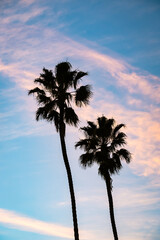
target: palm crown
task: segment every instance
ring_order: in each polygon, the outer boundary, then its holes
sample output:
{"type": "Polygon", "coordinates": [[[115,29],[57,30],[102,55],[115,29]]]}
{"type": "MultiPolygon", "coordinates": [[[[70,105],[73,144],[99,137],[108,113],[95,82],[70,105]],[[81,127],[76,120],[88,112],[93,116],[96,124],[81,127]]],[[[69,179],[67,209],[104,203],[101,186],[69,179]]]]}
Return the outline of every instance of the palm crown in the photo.
{"type": "Polygon", "coordinates": [[[106,174],[114,174],[119,172],[122,167],[121,160],[125,160],[128,164],[130,162],[131,156],[130,152],[121,147],[126,144],[126,134],[119,130],[126,125],[123,124],[115,125],[115,119],[108,119],[104,116],[97,118],[97,124],[93,123],[94,122],[89,121],[87,126],[82,128],[86,138],[81,140],[77,142],[75,146],[84,149],[85,153],[80,156],[80,160],[81,164],[85,167],[87,166],[91,166],[94,162],[98,163],[99,167],[99,173],[102,177],[106,179],[106,174]]]}
{"type": "Polygon", "coordinates": [[[45,119],[50,122],[54,122],[57,132],[60,128],[60,124],[65,123],[72,125],[77,126],[79,119],[77,115],[71,105],[72,101],[79,107],[83,105],[87,105],[89,103],[89,99],[92,93],[90,89],[90,85],[87,85],[78,87],[80,82],[81,78],[87,75],[87,72],[77,71],[79,70],[71,71],[72,67],[69,62],[62,62],[57,64],[55,68],[55,74],[53,74],[52,70],[48,70],[44,67],[41,76],[33,81],[41,86],[33,89],[28,92],[28,94],[36,94],[36,98],[39,105],[39,107],[36,112],[36,120],[45,119]]]}

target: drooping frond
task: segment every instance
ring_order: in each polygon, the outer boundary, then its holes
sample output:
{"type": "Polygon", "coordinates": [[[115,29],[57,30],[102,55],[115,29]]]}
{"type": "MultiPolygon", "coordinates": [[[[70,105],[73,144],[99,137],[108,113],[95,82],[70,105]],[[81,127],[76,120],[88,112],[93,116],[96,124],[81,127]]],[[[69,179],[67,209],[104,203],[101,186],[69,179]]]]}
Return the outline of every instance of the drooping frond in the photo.
{"type": "Polygon", "coordinates": [[[115,153],[119,156],[120,160],[124,160],[127,162],[125,163],[130,163],[131,159],[131,153],[127,150],[123,148],[122,148],[115,153]]]}
{"type": "Polygon", "coordinates": [[[91,166],[94,162],[94,154],[92,153],[86,152],[88,153],[85,153],[81,155],[79,160],[80,160],[81,165],[85,168],[88,166],[91,166]]]}
{"type": "Polygon", "coordinates": [[[75,77],[73,85],[74,89],[76,89],[78,84],[82,77],[86,76],[87,75],[89,74],[86,72],[79,71],[79,73],[78,71],[75,77]]]}
{"type": "Polygon", "coordinates": [[[114,128],[113,133],[113,137],[117,137],[116,136],[119,130],[123,127],[125,127],[125,124],[119,124],[114,128]]]}
{"type": "Polygon", "coordinates": [[[60,125],[60,115],[57,111],[53,110],[49,112],[47,116],[47,121],[52,122],[54,122],[56,129],[57,133],[59,131],[60,125]]]}
{"type": "Polygon", "coordinates": [[[71,100],[72,102],[73,97],[71,93],[66,92],[64,95],[64,99],[65,99],[69,107],[71,100]]]}
{"type": "Polygon", "coordinates": [[[95,123],[90,121],[87,121],[88,124],[90,128],[94,129],[92,130],[94,131],[97,127],[95,123]]]}
{"type": "Polygon", "coordinates": [[[54,122],[57,132],[59,131],[60,117],[58,112],[54,110],[53,110],[49,112],[47,111],[45,107],[39,107],[36,112],[36,120],[38,121],[42,119],[46,119],[45,120],[52,123],[53,122],[54,122]]]}
{"type": "Polygon", "coordinates": [[[93,138],[95,136],[97,127],[93,122],[89,121],[88,122],[87,121],[88,125],[89,126],[83,127],[81,129],[84,133],[86,137],[92,137],[93,138]]]}
{"type": "Polygon", "coordinates": [[[75,101],[76,105],[80,107],[84,104],[85,105],[87,105],[89,102],[89,100],[92,94],[91,87],[90,85],[84,85],[86,86],[82,86],[76,90],[75,101]]]}
{"type": "Polygon", "coordinates": [[[101,151],[99,150],[95,152],[95,159],[96,163],[101,164],[104,159],[103,160],[103,155],[101,151]]]}
{"type": "Polygon", "coordinates": [[[36,113],[36,119],[37,121],[41,119],[44,119],[49,121],[51,121],[47,119],[49,113],[55,110],[55,108],[54,110],[56,104],[55,101],[50,101],[50,102],[46,104],[42,107],[39,107],[36,113]]]}
{"type": "Polygon", "coordinates": [[[85,138],[87,139],[82,139],[75,144],[76,149],[78,147],[82,149],[84,149],[84,151],[89,152],[93,151],[94,152],[96,150],[97,146],[97,139],[95,138],[87,138],[89,139],[85,138]]]}
{"type": "Polygon", "coordinates": [[[47,95],[42,94],[38,94],[36,97],[38,104],[43,104],[44,105],[48,103],[50,103],[50,105],[52,105],[53,108],[53,102],[55,102],[50,99],[52,98],[45,96],[47,95]]]}
{"type": "Polygon", "coordinates": [[[79,121],[78,117],[73,108],[69,107],[67,107],[66,109],[65,107],[64,120],[65,120],[67,124],[75,126],[77,126],[77,125],[79,121]]]}
{"type": "Polygon", "coordinates": [[[87,139],[83,139],[79,140],[75,145],[75,148],[80,147],[78,148],[86,150],[86,148],[87,148],[89,144],[89,140],[87,139]]]}
{"type": "Polygon", "coordinates": [[[42,119],[47,119],[47,116],[48,112],[47,112],[45,107],[39,107],[36,112],[36,120],[38,121],[42,119]]]}
{"type": "Polygon", "coordinates": [[[43,68],[43,73],[40,74],[40,77],[34,80],[35,83],[39,83],[41,85],[46,89],[50,89],[50,90],[56,87],[55,82],[55,78],[53,74],[52,70],[50,70],[43,68]]]}
{"type": "Polygon", "coordinates": [[[121,160],[118,154],[117,153],[113,153],[112,160],[111,158],[111,163],[109,168],[109,172],[112,174],[118,173],[122,167],[121,160]]]}
{"type": "Polygon", "coordinates": [[[119,132],[116,137],[113,138],[111,145],[112,148],[115,149],[118,147],[120,147],[126,144],[126,134],[122,132],[119,132]]]}
{"type": "Polygon", "coordinates": [[[37,94],[45,95],[45,94],[44,90],[41,89],[37,87],[33,89],[28,91],[28,95],[36,93],[37,94]]]}

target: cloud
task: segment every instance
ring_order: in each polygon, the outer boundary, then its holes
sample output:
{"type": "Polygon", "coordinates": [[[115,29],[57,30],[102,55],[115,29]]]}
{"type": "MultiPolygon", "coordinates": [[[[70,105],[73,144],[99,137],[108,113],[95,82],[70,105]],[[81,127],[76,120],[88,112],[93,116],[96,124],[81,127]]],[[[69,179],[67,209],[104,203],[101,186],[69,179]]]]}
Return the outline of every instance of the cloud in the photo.
{"type": "MultiPolygon", "coordinates": [[[[11,64],[4,66],[14,69],[12,76],[15,81],[21,83],[21,87],[27,87],[28,83],[33,78],[26,80],[26,78],[22,79],[15,77],[14,72],[19,72],[19,76],[25,70],[32,75],[37,72],[37,68],[41,68],[45,65],[51,65],[51,63],[64,59],[64,56],[75,60],[79,59],[83,65],[88,65],[92,69],[96,68],[101,69],[112,77],[113,83],[110,82],[111,85],[119,84],[119,87],[127,89],[130,94],[137,93],[148,97],[157,103],[160,102],[159,92],[160,90],[159,84],[160,80],[157,76],[152,75],[139,69],[136,69],[121,59],[113,57],[109,55],[98,52],[62,34],[56,30],[56,26],[53,30],[42,24],[37,23],[34,25],[27,25],[25,24],[29,19],[42,13],[45,9],[37,8],[39,9],[30,8],[29,12],[22,12],[18,14],[13,14],[8,17],[1,17],[1,21],[3,22],[2,30],[5,29],[0,38],[3,43],[5,40],[5,46],[1,45],[1,52],[5,54],[6,51],[12,60],[11,64]],[[15,18],[20,20],[21,24],[14,23],[15,18]],[[40,32],[41,37],[38,36],[40,32]]],[[[1,71],[5,71],[5,69],[1,67],[1,71]]]]}
{"type": "Polygon", "coordinates": [[[17,83],[18,83],[19,87],[23,89],[29,89],[33,87],[34,85],[33,81],[30,80],[36,78],[36,74],[33,73],[24,69],[24,70],[18,67],[20,67],[19,65],[15,63],[11,64],[4,64],[0,59],[0,72],[8,76],[12,79],[14,79],[14,82],[17,83]]]}
{"type": "MultiPolygon", "coordinates": [[[[50,236],[54,236],[63,238],[68,239],[73,239],[73,229],[69,227],[66,227],[61,225],[48,222],[45,222],[37,219],[24,216],[13,211],[11,211],[4,209],[0,209],[0,224],[2,224],[8,227],[8,228],[12,228],[23,231],[33,232],[39,234],[50,236]]],[[[81,231],[81,239],[96,239],[93,234],[87,231],[81,231]]]]}
{"type": "Polygon", "coordinates": [[[54,236],[61,237],[69,239],[73,239],[73,235],[72,230],[71,228],[62,226],[60,225],[42,221],[36,219],[23,216],[12,211],[7,210],[3,209],[0,209],[0,223],[5,225],[9,227],[24,231],[34,232],[40,234],[51,236],[54,236]]]}
{"type": "Polygon", "coordinates": [[[30,12],[25,13],[21,14],[15,14],[11,16],[9,16],[5,18],[3,18],[3,23],[7,24],[12,23],[15,21],[19,21],[24,23],[35,17],[36,17],[43,13],[44,9],[35,9],[30,12]]]}
{"type": "Polygon", "coordinates": [[[32,4],[35,3],[35,0],[20,0],[19,3],[19,4],[27,6],[32,4]]]}

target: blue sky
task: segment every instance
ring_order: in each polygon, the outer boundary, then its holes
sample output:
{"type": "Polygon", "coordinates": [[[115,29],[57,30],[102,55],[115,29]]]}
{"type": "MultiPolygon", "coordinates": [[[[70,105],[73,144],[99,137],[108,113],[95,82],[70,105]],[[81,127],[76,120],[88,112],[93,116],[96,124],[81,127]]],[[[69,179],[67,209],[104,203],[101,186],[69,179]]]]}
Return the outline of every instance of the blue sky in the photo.
{"type": "MultiPolygon", "coordinates": [[[[87,120],[95,121],[98,116],[104,115],[115,118],[118,123],[123,123],[127,125],[125,131],[128,137],[128,149],[134,154],[131,164],[123,168],[119,175],[113,177],[113,193],[115,208],[115,216],[120,239],[127,240],[159,240],[160,230],[160,185],[159,181],[160,169],[159,149],[160,141],[160,126],[159,122],[160,114],[160,71],[159,67],[160,59],[160,2],[155,0],[114,1],[94,0],[85,1],[63,0],[45,0],[0,0],[0,133],[0,239],[7,240],[40,240],[73,239],[72,220],[67,180],[60,147],[59,137],[56,132],[54,126],[42,121],[37,123],[35,119],[36,103],[34,98],[27,96],[27,91],[34,87],[33,80],[38,77],[43,67],[54,70],[54,66],[59,62],[68,60],[74,68],[89,72],[83,83],[92,85],[94,94],[88,107],[81,109],[77,109],[81,122],[79,127],[85,125],[87,120]]],[[[78,160],[81,150],[74,150],[74,144],[83,134],[77,129],[68,127],[66,139],[75,188],[77,203],[77,209],[81,240],[113,239],[111,230],[105,184],[98,175],[96,165],[89,169],[84,170],[80,166],[78,160]]]]}

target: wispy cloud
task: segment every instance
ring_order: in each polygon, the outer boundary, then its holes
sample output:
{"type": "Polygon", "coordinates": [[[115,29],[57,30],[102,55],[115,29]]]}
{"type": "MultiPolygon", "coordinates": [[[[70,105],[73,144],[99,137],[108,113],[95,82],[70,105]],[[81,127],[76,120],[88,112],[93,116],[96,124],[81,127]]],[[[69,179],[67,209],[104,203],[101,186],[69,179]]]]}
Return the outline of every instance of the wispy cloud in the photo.
{"type": "Polygon", "coordinates": [[[73,235],[72,230],[71,228],[56,224],[42,221],[32,218],[24,216],[23,216],[12,211],[7,210],[3,209],[0,209],[0,223],[5,225],[9,227],[10,228],[14,228],[20,230],[34,232],[39,234],[43,234],[45,235],[61,237],[69,239],[73,239],[73,235]]]}
{"type": "Polygon", "coordinates": [[[14,14],[14,15],[3,18],[3,23],[7,24],[12,23],[15,21],[19,21],[24,23],[35,17],[40,15],[44,10],[45,9],[40,8],[42,9],[35,9],[30,12],[19,14],[14,14]]]}
{"type": "MultiPolygon", "coordinates": [[[[73,239],[73,232],[72,228],[63,226],[64,225],[56,224],[52,223],[43,221],[33,218],[27,217],[13,211],[11,211],[4,209],[0,209],[0,224],[4,225],[9,228],[13,228],[18,230],[32,232],[39,234],[59,237],[67,239],[73,239]]],[[[96,239],[92,233],[84,231],[81,231],[82,238],[80,239],[96,239]]]]}
{"type": "MultiPolygon", "coordinates": [[[[40,14],[45,10],[40,8],[35,10],[31,8],[30,12],[21,13],[17,15],[14,14],[6,18],[1,18],[5,31],[4,31],[0,38],[2,42],[5,40],[5,49],[1,46],[2,53],[7,51],[14,63],[5,67],[14,69],[12,72],[14,79],[19,79],[14,75],[15,71],[20,73],[22,70],[22,64],[24,70],[30,70],[32,75],[36,71],[37,73],[37,67],[50,64],[64,58],[64,56],[77,60],[78,59],[83,61],[83,65],[90,65],[91,69],[96,67],[101,69],[112,76],[113,86],[116,82],[120,87],[128,89],[128,93],[138,93],[142,95],[147,96],[154,101],[159,102],[159,83],[160,79],[157,77],[139,69],[136,69],[121,59],[116,58],[96,51],[73,40],[56,31],[55,29],[51,29],[39,24],[27,26],[25,23],[30,18],[40,14]],[[22,23],[21,25],[14,23],[14,19],[19,19],[22,23]],[[12,44],[10,44],[10,37],[7,41],[7,36],[12,34],[12,44]],[[35,67],[30,68],[31,63],[35,67]],[[41,38],[38,37],[40,32],[41,38]],[[21,30],[25,27],[25,31],[21,30]],[[54,54],[54,61],[53,58],[53,52],[54,54]]],[[[21,79],[21,83],[26,81],[25,79],[21,79]]],[[[1,67],[2,72],[6,70],[1,67]]],[[[25,82],[24,87],[27,86],[25,82]]]]}
{"type": "Polygon", "coordinates": [[[20,0],[19,3],[19,4],[27,6],[32,4],[35,3],[35,0],[20,0]]]}

